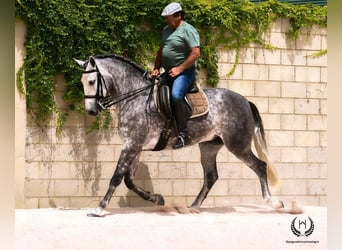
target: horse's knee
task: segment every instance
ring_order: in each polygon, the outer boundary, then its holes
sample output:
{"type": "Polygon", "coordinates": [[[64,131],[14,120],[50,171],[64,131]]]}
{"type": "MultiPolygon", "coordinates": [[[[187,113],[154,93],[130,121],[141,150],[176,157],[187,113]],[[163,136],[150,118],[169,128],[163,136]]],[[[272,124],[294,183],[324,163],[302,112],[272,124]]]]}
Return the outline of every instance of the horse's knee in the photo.
{"type": "Polygon", "coordinates": [[[115,172],[112,178],[111,177],[110,186],[114,186],[115,187],[119,186],[124,176],[124,174],[119,171],[115,171],[115,172]]]}
{"type": "Polygon", "coordinates": [[[124,182],[127,188],[129,189],[133,189],[135,186],[130,176],[131,175],[126,175],[124,179],[124,182]]]}

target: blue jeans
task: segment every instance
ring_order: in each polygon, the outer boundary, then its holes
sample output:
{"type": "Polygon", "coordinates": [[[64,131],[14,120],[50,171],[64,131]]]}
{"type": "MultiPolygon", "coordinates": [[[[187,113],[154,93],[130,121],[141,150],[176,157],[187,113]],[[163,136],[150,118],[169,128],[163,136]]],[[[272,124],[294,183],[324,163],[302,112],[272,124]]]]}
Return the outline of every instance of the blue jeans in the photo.
{"type": "Polygon", "coordinates": [[[190,67],[192,68],[189,68],[184,71],[174,79],[172,85],[170,86],[171,88],[171,101],[174,103],[179,100],[184,98],[185,96],[188,92],[190,87],[194,81],[196,75],[196,71],[195,67],[190,67]]]}

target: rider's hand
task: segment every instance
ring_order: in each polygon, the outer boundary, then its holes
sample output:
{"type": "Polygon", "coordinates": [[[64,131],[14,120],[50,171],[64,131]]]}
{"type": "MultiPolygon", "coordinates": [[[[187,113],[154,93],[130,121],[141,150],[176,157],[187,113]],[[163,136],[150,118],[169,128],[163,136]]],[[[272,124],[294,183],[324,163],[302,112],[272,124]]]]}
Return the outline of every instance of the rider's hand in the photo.
{"type": "Polygon", "coordinates": [[[151,73],[151,76],[158,76],[159,74],[159,70],[158,69],[154,69],[151,73]]]}
{"type": "Polygon", "coordinates": [[[168,73],[169,73],[170,76],[174,78],[175,77],[176,77],[183,72],[183,68],[179,66],[175,67],[174,67],[170,69],[168,73]]]}

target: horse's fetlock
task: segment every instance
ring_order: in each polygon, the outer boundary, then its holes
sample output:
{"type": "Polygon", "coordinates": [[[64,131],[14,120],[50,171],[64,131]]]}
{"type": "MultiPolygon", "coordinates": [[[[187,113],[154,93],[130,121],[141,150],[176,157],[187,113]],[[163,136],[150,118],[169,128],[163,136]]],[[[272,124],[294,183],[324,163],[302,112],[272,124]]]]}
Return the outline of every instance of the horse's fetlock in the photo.
{"type": "Polygon", "coordinates": [[[101,201],[99,206],[104,209],[104,207],[105,209],[108,204],[108,202],[103,200],[101,201]]]}

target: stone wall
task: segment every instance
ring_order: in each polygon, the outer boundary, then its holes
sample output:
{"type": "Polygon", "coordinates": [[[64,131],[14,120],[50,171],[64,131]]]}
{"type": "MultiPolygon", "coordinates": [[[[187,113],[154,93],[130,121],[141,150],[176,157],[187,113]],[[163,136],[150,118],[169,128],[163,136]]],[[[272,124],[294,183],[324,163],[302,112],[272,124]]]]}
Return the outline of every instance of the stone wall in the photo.
{"type": "MultiPolygon", "coordinates": [[[[295,199],[306,205],[327,206],[327,56],[314,57],[314,53],[327,48],[327,30],[315,27],[301,32],[300,38],[295,41],[287,41],[285,33],[288,28],[288,20],[284,19],[274,23],[264,38],[276,49],[269,50],[253,45],[239,51],[240,60],[235,72],[230,78],[226,76],[233,65],[236,53],[219,47],[219,66],[220,78],[219,87],[229,88],[243,95],[256,104],[263,118],[269,150],[269,155],[275,164],[282,182],[281,188],[272,192],[286,202],[295,199]]],[[[114,170],[121,150],[121,141],[117,133],[115,116],[111,130],[87,134],[86,131],[94,118],[74,113],[69,116],[61,137],[55,135],[55,125],[53,120],[48,129],[44,130],[35,126],[23,110],[25,105],[19,96],[16,100],[16,108],[22,112],[16,113],[16,129],[18,133],[16,140],[16,183],[17,189],[16,206],[28,208],[49,207],[95,207],[105,193],[114,170]]],[[[136,175],[136,184],[150,191],[163,194],[168,204],[172,202],[190,205],[199,191],[202,184],[202,170],[199,160],[199,150],[197,146],[175,151],[144,152],[141,157],[141,163],[136,175]]],[[[240,204],[263,204],[259,182],[254,173],[225,149],[221,149],[217,158],[219,178],[202,206],[224,206],[240,204]]],[[[109,207],[130,206],[152,206],[132,192],[122,183],[114,194],[109,207]]],[[[16,67],[19,68],[22,60],[23,38],[24,29],[21,22],[16,22],[16,67]]],[[[65,104],[60,100],[65,88],[63,75],[56,75],[56,98],[59,108],[63,109],[65,104]]],[[[204,74],[199,73],[199,83],[204,87],[204,74]]]]}

